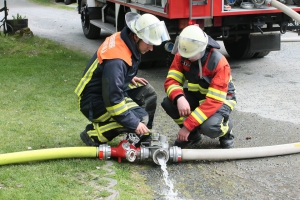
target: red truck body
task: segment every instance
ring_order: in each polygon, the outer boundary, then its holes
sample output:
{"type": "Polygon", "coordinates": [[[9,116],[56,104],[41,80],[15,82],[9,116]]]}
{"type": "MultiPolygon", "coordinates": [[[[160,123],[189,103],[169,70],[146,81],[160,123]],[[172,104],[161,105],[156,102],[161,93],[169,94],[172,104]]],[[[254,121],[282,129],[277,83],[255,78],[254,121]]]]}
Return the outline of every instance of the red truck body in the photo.
{"type": "MultiPolygon", "coordinates": [[[[238,59],[262,57],[266,56],[271,51],[276,51],[280,50],[280,36],[289,30],[299,31],[299,26],[297,22],[280,10],[271,6],[268,6],[265,0],[213,0],[215,1],[207,0],[78,0],[79,7],[78,11],[81,16],[83,29],[86,37],[91,39],[100,37],[100,30],[103,29],[112,33],[120,30],[125,26],[124,17],[127,12],[150,13],[165,21],[172,40],[178,35],[183,28],[191,24],[198,24],[209,35],[216,40],[223,41],[226,49],[230,57],[238,59]]],[[[157,50],[157,54],[151,53],[148,57],[144,56],[144,61],[151,61],[165,59],[166,55],[159,50],[157,50]]],[[[298,0],[286,0],[284,5],[299,13],[300,9],[298,0]]],[[[158,47],[157,49],[163,49],[158,47]]]]}

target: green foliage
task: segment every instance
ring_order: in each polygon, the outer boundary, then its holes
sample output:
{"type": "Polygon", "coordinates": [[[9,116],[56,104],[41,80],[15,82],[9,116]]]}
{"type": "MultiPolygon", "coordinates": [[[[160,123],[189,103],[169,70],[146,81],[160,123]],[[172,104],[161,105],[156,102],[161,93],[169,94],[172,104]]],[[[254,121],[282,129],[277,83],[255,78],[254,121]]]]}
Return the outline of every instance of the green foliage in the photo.
{"type": "MultiPolygon", "coordinates": [[[[53,148],[85,146],[80,139],[79,134],[88,122],[78,109],[77,98],[74,91],[91,56],[71,51],[58,44],[48,40],[35,37],[25,39],[12,37],[0,34],[0,61],[1,65],[0,82],[0,127],[1,131],[0,154],[15,152],[26,152],[30,149],[37,150],[53,148]]],[[[0,199],[10,200],[21,199],[99,199],[110,195],[105,177],[117,179],[117,184],[111,188],[118,191],[121,199],[152,199],[151,190],[146,186],[144,178],[138,173],[140,166],[125,162],[120,164],[113,160],[113,167],[105,167],[106,162],[95,158],[49,160],[43,161],[0,166],[0,199]],[[115,172],[114,176],[108,173],[107,168],[112,168],[115,172]]]]}
{"type": "Polygon", "coordinates": [[[17,13],[16,17],[15,15],[12,15],[12,17],[14,20],[27,19],[26,16],[23,16],[18,13],[17,13]]]}

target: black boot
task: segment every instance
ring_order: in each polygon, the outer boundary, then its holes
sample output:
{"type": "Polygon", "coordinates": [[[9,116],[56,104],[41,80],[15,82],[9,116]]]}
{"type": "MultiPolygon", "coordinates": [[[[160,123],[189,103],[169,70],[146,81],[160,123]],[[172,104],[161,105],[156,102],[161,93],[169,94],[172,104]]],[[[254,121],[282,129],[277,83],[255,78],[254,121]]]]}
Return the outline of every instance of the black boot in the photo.
{"type": "Polygon", "coordinates": [[[81,140],[88,146],[99,146],[101,143],[97,141],[92,139],[93,138],[90,138],[85,129],[80,135],[81,140]]]}
{"type": "Polygon", "coordinates": [[[231,131],[229,134],[229,132],[227,133],[223,136],[219,138],[221,148],[226,149],[234,148],[234,135],[231,134],[231,131]]]}
{"type": "Polygon", "coordinates": [[[194,131],[190,132],[190,133],[188,137],[188,141],[180,141],[176,140],[174,144],[174,146],[177,146],[181,148],[185,148],[186,146],[196,144],[202,139],[202,135],[197,131],[194,131]]]}

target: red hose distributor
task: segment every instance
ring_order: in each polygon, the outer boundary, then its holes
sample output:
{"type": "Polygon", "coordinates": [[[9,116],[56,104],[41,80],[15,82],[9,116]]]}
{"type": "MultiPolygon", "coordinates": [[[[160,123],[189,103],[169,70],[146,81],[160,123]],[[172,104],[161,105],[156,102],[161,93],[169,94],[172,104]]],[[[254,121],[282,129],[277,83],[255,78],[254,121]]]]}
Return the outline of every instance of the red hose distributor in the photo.
{"type": "Polygon", "coordinates": [[[99,146],[99,158],[100,160],[104,159],[108,159],[111,157],[116,157],[118,158],[118,162],[121,162],[122,158],[126,158],[128,161],[133,162],[136,160],[137,156],[137,154],[140,149],[139,146],[137,149],[134,145],[130,144],[128,140],[122,140],[117,147],[112,147],[112,148],[106,144],[103,144],[99,146]]]}

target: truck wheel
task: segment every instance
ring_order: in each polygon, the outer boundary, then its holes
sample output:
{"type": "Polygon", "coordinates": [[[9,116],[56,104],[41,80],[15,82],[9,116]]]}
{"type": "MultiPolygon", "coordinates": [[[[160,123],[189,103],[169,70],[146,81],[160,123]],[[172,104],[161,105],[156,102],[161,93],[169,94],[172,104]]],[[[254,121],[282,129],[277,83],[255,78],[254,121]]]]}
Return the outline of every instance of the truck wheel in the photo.
{"type": "Polygon", "coordinates": [[[243,35],[241,35],[241,37],[237,40],[228,39],[223,41],[225,48],[230,57],[236,59],[248,59],[253,57],[255,53],[250,52],[250,42],[249,35],[247,34],[243,35]]]}
{"type": "Polygon", "coordinates": [[[61,0],[55,0],[56,3],[63,1],[61,0]]]}
{"type": "Polygon", "coordinates": [[[261,58],[269,54],[271,52],[269,51],[266,51],[262,52],[258,52],[254,54],[253,58],[261,58]]]}
{"type": "Polygon", "coordinates": [[[81,22],[83,31],[86,38],[91,39],[98,39],[100,37],[100,33],[101,29],[90,23],[90,16],[88,7],[86,5],[86,0],[83,0],[81,3],[81,11],[80,9],[81,17],[81,22]]]}
{"type": "Polygon", "coordinates": [[[72,0],[64,0],[65,5],[68,5],[72,3],[72,0]]]}

